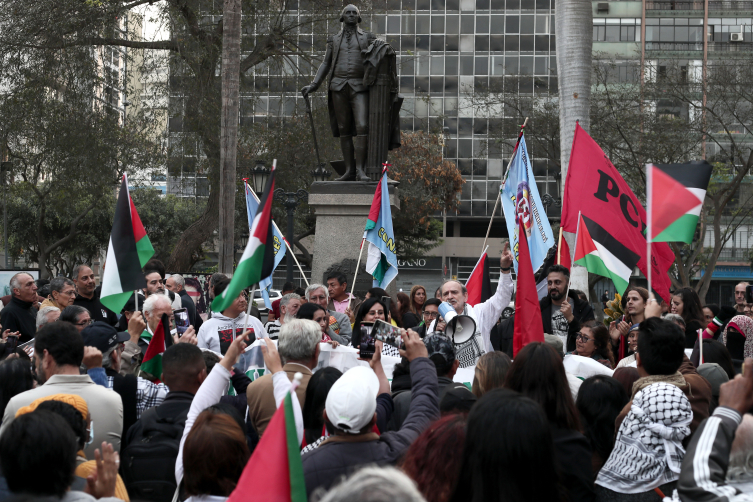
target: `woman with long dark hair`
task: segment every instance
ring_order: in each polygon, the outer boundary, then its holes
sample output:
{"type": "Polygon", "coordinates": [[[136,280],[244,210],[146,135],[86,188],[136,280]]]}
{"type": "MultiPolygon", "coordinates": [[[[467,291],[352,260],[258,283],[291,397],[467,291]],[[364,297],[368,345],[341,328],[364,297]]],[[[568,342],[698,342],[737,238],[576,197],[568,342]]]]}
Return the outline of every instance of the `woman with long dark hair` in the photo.
{"type": "MultiPolygon", "coordinates": [[[[555,450],[550,427],[541,407],[533,400],[509,389],[494,389],[483,395],[469,412],[466,432],[465,445],[461,459],[457,485],[451,500],[455,502],[485,502],[489,501],[524,502],[556,502],[562,500],[559,488],[560,477],[555,462],[555,450]]],[[[442,460],[449,463],[455,462],[451,456],[442,460]]]]}
{"type": "Polygon", "coordinates": [[[383,302],[383,304],[387,306],[385,313],[387,322],[391,322],[395,326],[402,327],[402,321],[397,303],[384,289],[375,287],[368,290],[366,294],[366,299],[376,298],[383,302]],[[389,297],[389,301],[385,300],[389,297]]]}
{"type": "Polygon", "coordinates": [[[414,314],[410,309],[410,300],[408,295],[402,292],[397,293],[398,310],[402,323],[402,327],[405,329],[413,328],[419,325],[421,321],[421,317],[414,314]]]}
{"type": "Polygon", "coordinates": [[[32,374],[30,360],[18,357],[13,358],[4,360],[0,365],[0,416],[3,416],[8,403],[13,397],[34,387],[34,378],[32,374]]]}
{"type": "Polygon", "coordinates": [[[518,392],[536,401],[543,409],[551,428],[556,459],[562,477],[561,481],[569,500],[593,500],[594,494],[592,472],[590,460],[591,450],[587,440],[580,432],[580,423],[578,413],[571,394],[561,356],[551,347],[545,343],[533,342],[525,346],[516,356],[506,376],[505,387],[518,392]]]}
{"type": "MultiPolygon", "coordinates": [[[[384,303],[376,297],[372,296],[364,301],[360,306],[355,319],[353,330],[360,330],[361,324],[364,322],[372,323],[378,320],[387,322],[387,309],[384,303]]],[[[390,356],[401,357],[397,348],[387,344],[383,344],[382,353],[390,356]]]]}
{"type": "Polygon", "coordinates": [[[698,339],[697,330],[702,329],[706,326],[702,305],[698,295],[692,288],[682,288],[673,295],[671,301],[671,313],[680,315],[685,322],[685,347],[692,349],[698,339]]]}
{"type": "Polygon", "coordinates": [[[425,303],[428,298],[426,288],[421,285],[414,285],[411,289],[410,294],[409,309],[412,314],[414,314],[419,321],[419,326],[422,318],[425,303]]]}
{"type": "Polygon", "coordinates": [[[576,401],[576,407],[579,412],[584,434],[590,444],[592,451],[591,461],[594,480],[614,448],[615,420],[630,398],[623,386],[617,379],[603,375],[598,375],[586,379],[579,389],[576,401]]]}

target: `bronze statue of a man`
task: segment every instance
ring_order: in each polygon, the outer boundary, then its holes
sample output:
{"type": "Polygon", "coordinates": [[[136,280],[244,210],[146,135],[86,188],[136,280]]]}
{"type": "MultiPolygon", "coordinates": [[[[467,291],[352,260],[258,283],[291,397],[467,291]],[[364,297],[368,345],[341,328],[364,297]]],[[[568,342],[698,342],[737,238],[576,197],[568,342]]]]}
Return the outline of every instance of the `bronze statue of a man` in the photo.
{"type": "Polygon", "coordinates": [[[340,138],[346,171],[337,181],[370,181],[364,170],[367,160],[369,125],[369,88],[364,82],[366,57],[365,52],[373,44],[372,51],[385,43],[372,33],[365,32],[357,26],[361,21],[360,10],[355,5],[347,5],[342,11],[340,20],[343,24],[343,28],[338,34],[328,37],[325,57],[312,83],[301,90],[304,96],[318,89],[325,77],[329,77],[328,102],[331,123],[334,136],[340,138]]]}

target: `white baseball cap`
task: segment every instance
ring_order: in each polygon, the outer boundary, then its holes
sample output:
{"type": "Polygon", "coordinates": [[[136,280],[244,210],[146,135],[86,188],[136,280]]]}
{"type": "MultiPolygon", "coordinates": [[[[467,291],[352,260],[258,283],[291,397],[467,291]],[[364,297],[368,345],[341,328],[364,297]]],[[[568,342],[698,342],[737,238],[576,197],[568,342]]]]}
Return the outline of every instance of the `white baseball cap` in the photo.
{"type": "Polygon", "coordinates": [[[346,371],[334,384],[329,391],[325,405],[328,420],[337,428],[352,434],[358,434],[372,419],[376,410],[376,400],[379,388],[379,381],[372,369],[364,366],[357,366],[346,371]]]}

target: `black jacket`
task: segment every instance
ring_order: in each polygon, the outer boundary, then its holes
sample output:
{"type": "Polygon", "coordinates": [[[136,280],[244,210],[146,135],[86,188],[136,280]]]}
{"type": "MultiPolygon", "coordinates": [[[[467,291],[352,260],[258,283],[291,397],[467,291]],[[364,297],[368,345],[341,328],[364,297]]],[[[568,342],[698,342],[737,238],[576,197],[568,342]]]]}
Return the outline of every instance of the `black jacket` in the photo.
{"type": "MultiPolygon", "coordinates": [[[[568,337],[566,351],[571,353],[575,348],[575,336],[582,324],[595,318],[593,308],[588,302],[578,299],[574,293],[570,292],[568,296],[574,305],[573,309],[574,319],[568,326],[568,337]]],[[[495,350],[506,352],[511,358],[513,355],[514,315],[504,320],[493,328],[490,334],[491,343],[495,350]]],[[[551,318],[552,310],[552,304],[551,300],[548,296],[540,300],[540,307],[542,318],[544,333],[552,334],[551,318]]]]}
{"type": "MultiPolygon", "coordinates": [[[[391,396],[394,403],[394,410],[388,423],[386,431],[395,431],[400,430],[408,414],[412,398],[412,392],[409,390],[401,390],[396,392],[391,396]]],[[[454,382],[451,378],[445,377],[437,377],[438,389],[438,395],[441,409],[442,407],[442,401],[447,391],[454,388],[458,388],[461,393],[464,388],[469,396],[469,400],[473,399],[473,394],[463,384],[454,382]]]]}
{"type": "MultiPolygon", "coordinates": [[[[581,325],[587,321],[595,319],[593,309],[589,302],[579,299],[574,292],[570,291],[568,295],[568,300],[573,306],[574,320],[568,324],[568,336],[565,351],[568,352],[575,350],[575,337],[581,325]]],[[[544,333],[552,334],[551,315],[552,317],[552,303],[550,297],[548,296],[540,300],[540,306],[544,333]]]]}
{"type": "Polygon", "coordinates": [[[101,304],[99,297],[95,294],[91,299],[86,298],[80,295],[77,295],[73,303],[76,305],[86,308],[88,310],[93,321],[103,321],[112,326],[116,326],[118,322],[118,318],[116,314],[101,304]]]}
{"type": "Polygon", "coordinates": [[[596,501],[591,462],[591,449],[587,439],[580,432],[556,427],[551,427],[555,457],[560,475],[560,482],[567,494],[567,499],[571,502],[596,501]]]}
{"type": "Polygon", "coordinates": [[[34,337],[36,330],[36,312],[32,307],[32,303],[23,301],[13,296],[8,304],[4,307],[0,313],[0,323],[3,331],[8,329],[12,332],[18,331],[20,335],[18,340],[19,344],[24,343],[30,340],[34,337]]]}
{"type": "Polygon", "coordinates": [[[422,433],[431,422],[439,418],[438,393],[436,371],[433,363],[427,358],[417,358],[411,364],[412,389],[413,397],[408,414],[399,432],[386,432],[379,436],[373,433],[343,436],[331,436],[317,448],[304,454],[302,460],[306,489],[309,496],[318,488],[328,489],[344,476],[367,464],[384,465],[394,465],[405,452],[413,441],[422,433]]]}
{"type": "Polygon", "coordinates": [[[203,321],[201,317],[197,314],[196,309],[196,305],[192,298],[188,294],[184,289],[179,292],[183,308],[186,308],[188,315],[190,323],[194,328],[197,334],[199,330],[203,321]]]}
{"type": "MultiPolygon", "coordinates": [[[[187,412],[195,395],[188,392],[180,391],[170,391],[166,396],[161,405],[155,407],[158,417],[175,417],[187,412]]],[[[142,420],[138,420],[129,430],[125,436],[121,446],[121,451],[124,451],[126,447],[141,430],[143,426],[142,420]]]]}

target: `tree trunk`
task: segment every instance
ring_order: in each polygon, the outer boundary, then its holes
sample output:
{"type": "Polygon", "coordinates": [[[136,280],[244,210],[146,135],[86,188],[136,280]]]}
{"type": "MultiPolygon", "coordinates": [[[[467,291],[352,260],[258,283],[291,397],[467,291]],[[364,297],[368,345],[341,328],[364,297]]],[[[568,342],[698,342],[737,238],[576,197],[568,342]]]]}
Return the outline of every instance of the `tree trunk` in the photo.
{"type": "Polygon", "coordinates": [[[196,261],[194,252],[200,250],[202,244],[211,239],[214,231],[217,227],[218,223],[219,207],[219,190],[213,189],[210,184],[210,190],[205,210],[201,217],[187,228],[181,235],[166,264],[166,270],[173,272],[188,272],[196,261]]]}
{"type": "Polygon", "coordinates": [[[237,142],[239,122],[240,41],[241,37],[241,0],[224,0],[223,16],[222,79],[221,135],[220,144],[220,184],[219,239],[219,272],[232,274],[234,262],[234,228],[237,142]]]}
{"type": "MultiPolygon", "coordinates": [[[[589,118],[592,68],[592,3],[588,0],[558,0],[556,5],[555,24],[559,102],[561,177],[561,188],[563,192],[568,168],[576,120],[580,120],[580,125],[588,132],[590,128],[589,118]]],[[[588,293],[588,274],[585,268],[575,265],[571,273],[571,287],[588,293]]],[[[572,250],[575,244],[573,235],[568,235],[568,243],[572,250]]]]}

